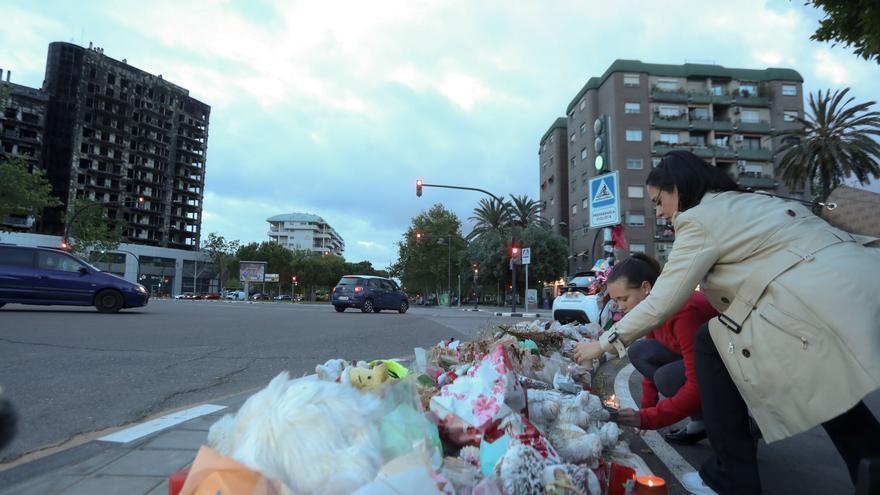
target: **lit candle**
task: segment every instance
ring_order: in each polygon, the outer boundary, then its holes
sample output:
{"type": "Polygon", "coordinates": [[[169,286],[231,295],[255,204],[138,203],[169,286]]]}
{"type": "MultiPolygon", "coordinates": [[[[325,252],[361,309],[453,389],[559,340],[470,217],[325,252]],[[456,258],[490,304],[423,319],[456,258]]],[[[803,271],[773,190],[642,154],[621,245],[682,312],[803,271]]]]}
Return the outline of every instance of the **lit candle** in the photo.
{"type": "Polygon", "coordinates": [[[636,478],[636,495],[667,495],[667,487],[664,479],[656,476],[641,476],[636,478]]]}

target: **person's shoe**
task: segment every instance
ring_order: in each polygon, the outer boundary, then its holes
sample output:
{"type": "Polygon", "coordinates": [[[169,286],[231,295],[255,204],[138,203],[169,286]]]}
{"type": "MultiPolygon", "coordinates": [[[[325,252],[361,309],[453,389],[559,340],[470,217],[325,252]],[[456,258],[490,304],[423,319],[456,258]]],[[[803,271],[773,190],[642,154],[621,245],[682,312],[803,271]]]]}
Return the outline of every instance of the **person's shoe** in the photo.
{"type": "Polygon", "coordinates": [[[702,440],[708,438],[705,430],[694,433],[688,433],[686,427],[682,427],[682,428],[668,432],[663,436],[668,442],[680,445],[693,445],[702,440]]]}
{"type": "Polygon", "coordinates": [[[705,484],[698,472],[690,472],[682,475],[682,484],[685,490],[694,495],[718,495],[717,493],[705,484]]]}

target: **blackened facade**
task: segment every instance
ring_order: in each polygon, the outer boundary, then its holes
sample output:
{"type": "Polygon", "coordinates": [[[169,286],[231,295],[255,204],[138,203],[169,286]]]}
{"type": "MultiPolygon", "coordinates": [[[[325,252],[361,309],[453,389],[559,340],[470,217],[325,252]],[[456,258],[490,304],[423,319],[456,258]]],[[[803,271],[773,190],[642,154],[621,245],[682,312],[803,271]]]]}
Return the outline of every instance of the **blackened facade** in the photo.
{"type": "Polygon", "coordinates": [[[44,91],[49,95],[44,144],[44,163],[55,193],[64,203],[63,209],[45,215],[39,231],[58,235],[64,231],[63,214],[80,198],[104,203],[109,217],[124,222],[123,238],[128,242],[182,249],[196,249],[199,245],[210,107],[189,96],[188,90],[117,60],[107,57],[100,48],[86,48],[63,42],[56,42],[49,45],[44,91]]]}

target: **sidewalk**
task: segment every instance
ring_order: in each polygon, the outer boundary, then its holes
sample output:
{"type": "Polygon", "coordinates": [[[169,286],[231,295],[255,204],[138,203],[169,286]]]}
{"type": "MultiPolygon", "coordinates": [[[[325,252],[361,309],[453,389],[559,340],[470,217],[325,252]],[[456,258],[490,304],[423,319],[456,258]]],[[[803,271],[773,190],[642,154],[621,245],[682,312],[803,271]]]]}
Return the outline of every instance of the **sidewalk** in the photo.
{"type": "Polygon", "coordinates": [[[166,495],[168,491],[167,479],[174,472],[191,464],[200,446],[206,442],[207,432],[211,425],[225,414],[235,412],[254,391],[249,391],[225,400],[216,401],[212,404],[227,406],[222,410],[208,414],[144,436],[128,443],[115,443],[99,440],[95,440],[61,452],[14,467],[0,473],[0,495],[45,495],[62,493],[66,495],[91,495],[108,493],[138,495],[166,495]]]}

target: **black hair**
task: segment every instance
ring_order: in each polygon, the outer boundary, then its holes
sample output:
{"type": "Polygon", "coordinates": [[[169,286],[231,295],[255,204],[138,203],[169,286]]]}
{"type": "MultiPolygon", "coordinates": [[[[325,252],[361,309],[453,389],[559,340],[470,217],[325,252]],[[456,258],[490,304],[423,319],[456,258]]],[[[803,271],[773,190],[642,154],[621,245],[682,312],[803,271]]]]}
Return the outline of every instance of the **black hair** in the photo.
{"type": "Polygon", "coordinates": [[[647,281],[653,286],[661,271],[660,263],[655,259],[643,253],[632,253],[630,256],[614,266],[608,278],[606,283],[609,284],[621,279],[625,280],[627,288],[637,288],[641,286],[643,282],[647,281]]]}
{"type": "Polygon", "coordinates": [[[706,193],[710,191],[742,191],[733,179],[721,169],[710,164],[689,151],[681,150],[675,150],[665,154],[662,160],[648,175],[646,184],[667,192],[677,191],[679,196],[679,211],[684,211],[698,204],[706,193]]]}

